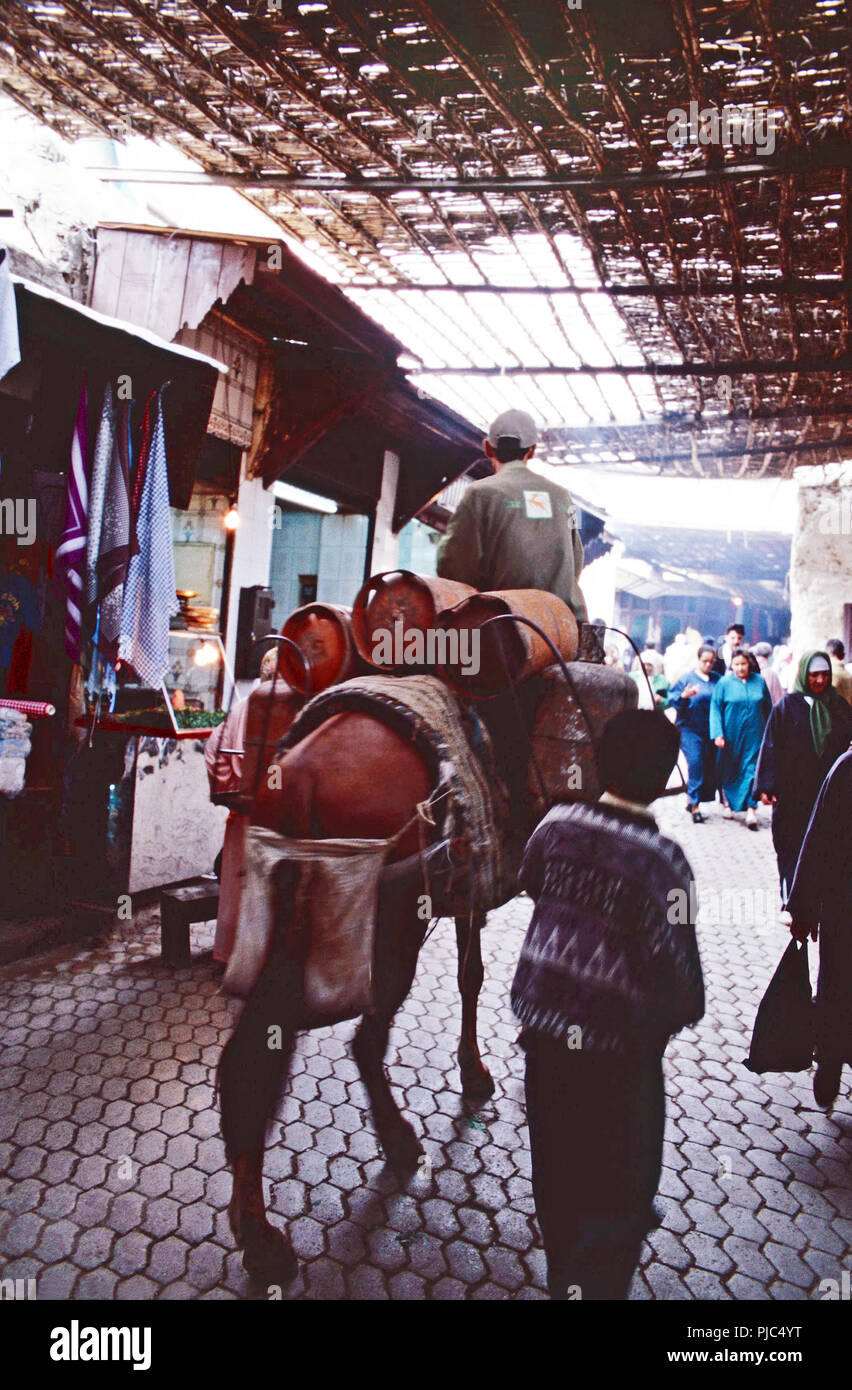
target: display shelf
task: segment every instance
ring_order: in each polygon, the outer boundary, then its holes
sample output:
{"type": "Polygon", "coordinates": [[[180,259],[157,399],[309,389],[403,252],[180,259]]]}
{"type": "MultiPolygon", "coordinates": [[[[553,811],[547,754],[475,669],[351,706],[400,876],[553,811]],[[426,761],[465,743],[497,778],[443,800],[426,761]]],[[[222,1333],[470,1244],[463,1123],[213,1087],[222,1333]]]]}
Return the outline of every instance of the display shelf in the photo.
{"type": "MultiPolygon", "coordinates": [[[[107,715],[96,720],[95,731],[123,734],[127,736],[146,736],[170,740],[207,739],[217,726],[205,726],[187,729],[174,729],[165,723],[156,725],[132,722],[107,715]]],[[[75,727],[87,729],[91,727],[91,717],[80,716],[75,722],[75,727]]]]}

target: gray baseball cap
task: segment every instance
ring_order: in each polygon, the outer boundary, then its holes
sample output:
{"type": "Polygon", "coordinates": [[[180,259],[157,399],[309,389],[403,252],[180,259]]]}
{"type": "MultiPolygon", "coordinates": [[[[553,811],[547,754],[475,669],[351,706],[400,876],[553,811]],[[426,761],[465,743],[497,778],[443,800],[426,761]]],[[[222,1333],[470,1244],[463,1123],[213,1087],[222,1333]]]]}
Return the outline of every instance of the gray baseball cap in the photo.
{"type": "Polygon", "coordinates": [[[489,443],[495,448],[500,438],[510,437],[518,439],[522,448],[526,451],[538,443],[539,437],[538,429],[533,417],[523,410],[510,409],[501,413],[491,424],[487,437],[489,443]]]}

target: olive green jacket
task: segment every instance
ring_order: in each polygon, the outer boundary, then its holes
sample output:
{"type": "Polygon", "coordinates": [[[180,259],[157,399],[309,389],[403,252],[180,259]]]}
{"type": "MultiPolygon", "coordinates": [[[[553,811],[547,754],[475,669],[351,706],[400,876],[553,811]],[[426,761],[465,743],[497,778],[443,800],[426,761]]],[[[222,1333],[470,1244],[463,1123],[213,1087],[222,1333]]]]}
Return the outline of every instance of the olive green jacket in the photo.
{"type": "Polygon", "coordinates": [[[577,581],[583,566],[583,551],[574,503],[566,490],[516,461],[502,466],[494,476],[472,483],[466,490],[438,550],[437,573],[443,578],[464,582],[481,591],[532,588],[551,592],[569,604],[578,621],[589,621],[586,606],[577,581]]]}

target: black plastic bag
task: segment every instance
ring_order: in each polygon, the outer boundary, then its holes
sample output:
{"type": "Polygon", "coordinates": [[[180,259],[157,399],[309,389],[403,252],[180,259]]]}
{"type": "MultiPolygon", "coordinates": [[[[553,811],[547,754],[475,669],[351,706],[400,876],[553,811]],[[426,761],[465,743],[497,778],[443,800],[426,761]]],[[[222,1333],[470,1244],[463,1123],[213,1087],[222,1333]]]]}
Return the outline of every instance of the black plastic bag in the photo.
{"type": "Polygon", "coordinates": [[[809,977],[807,944],[791,939],[760,1003],[754,1025],[749,1056],[745,1064],[750,1071],[758,1073],[807,1070],[811,1066],[814,1048],[814,1011],[809,977]]]}

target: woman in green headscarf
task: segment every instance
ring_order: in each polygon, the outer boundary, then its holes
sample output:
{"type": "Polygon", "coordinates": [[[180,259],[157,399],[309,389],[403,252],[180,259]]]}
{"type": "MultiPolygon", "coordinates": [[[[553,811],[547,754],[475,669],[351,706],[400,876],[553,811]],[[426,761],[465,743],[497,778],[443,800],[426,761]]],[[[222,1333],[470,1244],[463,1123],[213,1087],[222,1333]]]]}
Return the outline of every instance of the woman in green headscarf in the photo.
{"type": "Polygon", "coordinates": [[[823,782],[836,759],[847,750],[852,739],[852,709],[831,686],[831,665],[827,652],[811,651],[801,657],[794,690],[774,706],[766,727],[755,776],[754,790],[765,804],[773,806],[772,832],[780,876],[782,898],[785,903],[791,889],[797,861],[813,807],[823,782]]]}

